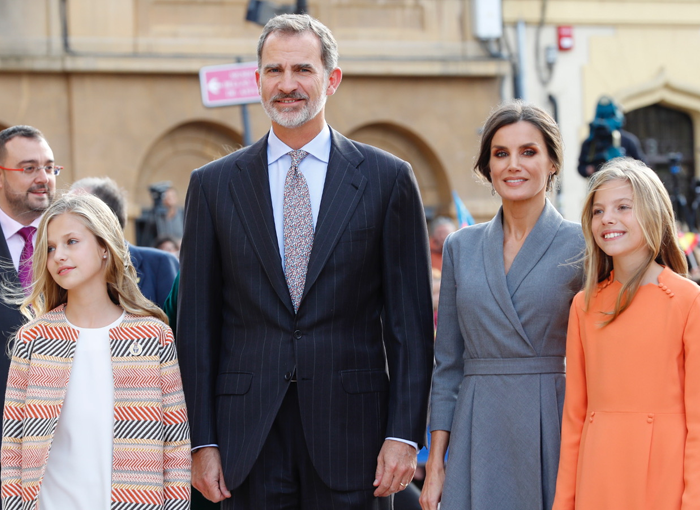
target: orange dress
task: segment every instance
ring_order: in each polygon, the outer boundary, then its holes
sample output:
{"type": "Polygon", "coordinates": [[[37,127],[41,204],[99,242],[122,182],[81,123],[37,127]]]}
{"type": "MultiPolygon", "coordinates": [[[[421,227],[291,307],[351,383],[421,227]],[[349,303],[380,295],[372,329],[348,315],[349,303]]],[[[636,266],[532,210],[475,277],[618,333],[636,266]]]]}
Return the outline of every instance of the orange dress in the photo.
{"type": "Polygon", "coordinates": [[[600,312],[613,309],[622,284],[611,279],[601,284],[586,313],[583,292],[576,295],[571,308],[567,341],[567,385],[563,416],[560,461],[553,510],[685,510],[700,508],[700,287],[665,267],[658,278],[659,284],[642,285],[628,309],[606,327],[599,327],[604,317],[600,312]]]}

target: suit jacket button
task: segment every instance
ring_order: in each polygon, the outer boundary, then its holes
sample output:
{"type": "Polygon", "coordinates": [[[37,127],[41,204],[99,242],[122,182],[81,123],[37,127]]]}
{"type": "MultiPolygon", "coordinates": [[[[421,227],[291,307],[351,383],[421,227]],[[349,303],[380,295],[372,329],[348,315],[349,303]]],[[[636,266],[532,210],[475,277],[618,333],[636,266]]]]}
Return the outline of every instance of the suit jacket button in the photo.
{"type": "Polygon", "coordinates": [[[300,330],[295,330],[293,334],[296,339],[300,339],[302,338],[302,334],[300,330]]]}
{"type": "Polygon", "coordinates": [[[289,382],[292,378],[293,375],[292,372],[287,372],[284,376],[284,380],[287,382],[289,382]]]}

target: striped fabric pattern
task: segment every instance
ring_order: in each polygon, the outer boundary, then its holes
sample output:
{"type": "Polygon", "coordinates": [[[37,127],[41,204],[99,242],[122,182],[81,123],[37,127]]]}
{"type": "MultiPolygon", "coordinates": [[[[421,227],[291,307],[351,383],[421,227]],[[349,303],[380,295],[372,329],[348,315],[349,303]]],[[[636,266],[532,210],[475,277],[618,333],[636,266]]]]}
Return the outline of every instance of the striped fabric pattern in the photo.
{"type": "MultiPolygon", "coordinates": [[[[190,451],[189,428],[177,357],[171,330],[165,324],[151,317],[139,317],[127,313],[119,326],[109,331],[114,382],[114,432],[111,509],[123,510],[188,509],[190,496],[190,451]]],[[[1,457],[2,509],[35,510],[54,434],[64,400],[79,331],[67,325],[63,305],[21,328],[14,347],[5,400],[1,457]]]]}

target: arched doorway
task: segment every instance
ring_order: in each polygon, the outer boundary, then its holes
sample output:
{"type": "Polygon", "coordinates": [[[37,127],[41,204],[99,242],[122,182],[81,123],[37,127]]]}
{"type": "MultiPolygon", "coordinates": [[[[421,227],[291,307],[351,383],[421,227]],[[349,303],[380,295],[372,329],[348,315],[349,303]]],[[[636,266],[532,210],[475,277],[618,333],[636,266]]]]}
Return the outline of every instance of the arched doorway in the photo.
{"type": "MultiPolygon", "coordinates": [[[[626,129],[636,135],[640,140],[649,165],[658,173],[676,204],[680,196],[684,197],[687,204],[692,204],[695,199],[696,175],[693,123],[691,116],[685,112],[657,103],[637,109],[626,114],[626,129]],[[678,173],[677,165],[681,165],[678,173]],[[672,171],[673,166],[676,170],[672,171]]],[[[677,210],[677,214],[682,221],[691,222],[685,216],[686,212],[677,210]]]]}
{"type": "Polygon", "coordinates": [[[241,134],[224,126],[208,122],[191,122],[173,128],[157,140],[148,152],[141,166],[134,196],[137,203],[142,207],[152,207],[152,201],[148,189],[151,184],[162,181],[171,181],[183,201],[192,171],[241,147],[243,142],[241,134]]]}
{"type": "Polygon", "coordinates": [[[388,122],[371,124],[357,129],[348,136],[353,139],[385,150],[410,163],[412,167],[418,183],[426,213],[427,219],[442,215],[454,217],[450,188],[446,174],[439,160],[433,151],[418,135],[403,127],[388,122]]]}

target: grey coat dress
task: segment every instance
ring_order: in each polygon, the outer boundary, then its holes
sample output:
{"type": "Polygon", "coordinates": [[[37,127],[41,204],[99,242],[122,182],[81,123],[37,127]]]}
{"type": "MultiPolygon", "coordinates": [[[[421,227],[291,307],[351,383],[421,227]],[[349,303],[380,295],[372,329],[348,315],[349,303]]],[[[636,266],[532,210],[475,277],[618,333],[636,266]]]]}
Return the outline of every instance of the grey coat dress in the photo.
{"type": "Polygon", "coordinates": [[[579,261],[585,248],[580,225],[564,220],[548,200],[540,217],[515,258],[507,275],[504,271],[502,209],[491,222],[465,228],[448,237],[444,246],[443,267],[435,351],[436,359],[431,400],[431,430],[451,431],[447,468],[441,510],[550,510],[553,501],[559,455],[561,417],[565,390],[564,359],[569,307],[574,295],[582,286],[582,265],[579,261]]]}

